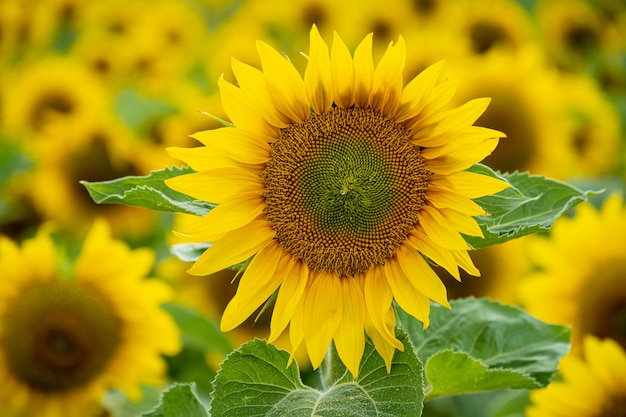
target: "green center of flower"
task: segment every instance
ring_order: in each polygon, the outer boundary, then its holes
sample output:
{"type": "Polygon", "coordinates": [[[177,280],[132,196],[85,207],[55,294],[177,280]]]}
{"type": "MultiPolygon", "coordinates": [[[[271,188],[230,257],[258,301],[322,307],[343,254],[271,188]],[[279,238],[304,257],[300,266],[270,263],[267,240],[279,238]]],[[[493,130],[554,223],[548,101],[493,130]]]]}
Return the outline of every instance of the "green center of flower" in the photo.
{"type": "Polygon", "coordinates": [[[100,294],[89,287],[83,286],[74,281],[63,281],[58,280],[29,286],[10,307],[6,317],[3,341],[7,362],[17,378],[33,389],[49,392],[61,391],[88,383],[102,371],[115,352],[120,342],[120,324],[107,300],[100,294]]]}
{"type": "Polygon", "coordinates": [[[581,333],[590,333],[600,338],[612,338],[626,348],[626,278],[623,273],[626,269],[626,259],[606,263],[595,268],[593,278],[588,283],[581,293],[580,311],[581,333]]]}
{"type": "Polygon", "coordinates": [[[429,175],[418,147],[411,144],[407,131],[400,125],[371,109],[352,108],[346,109],[336,107],[323,114],[314,114],[303,123],[292,125],[282,130],[279,139],[274,143],[272,155],[262,176],[266,184],[266,212],[268,220],[276,231],[276,237],[286,251],[307,264],[310,269],[352,276],[394,256],[399,246],[418,222],[417,213],[424,204],[429,175]]]}

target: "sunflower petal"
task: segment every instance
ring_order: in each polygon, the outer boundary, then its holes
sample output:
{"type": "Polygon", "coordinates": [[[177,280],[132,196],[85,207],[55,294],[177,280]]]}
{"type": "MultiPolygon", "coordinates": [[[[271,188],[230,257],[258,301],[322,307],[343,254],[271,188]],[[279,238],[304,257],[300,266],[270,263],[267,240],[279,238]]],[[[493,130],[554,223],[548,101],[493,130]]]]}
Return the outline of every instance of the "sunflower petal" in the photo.
{"type": "Polygon", "coordinates": [[[321,272],[314,277],[311,285],[307,292],[304,307],[303,326],[306,330],[304,335],[308,354],[314,369],[318,368],[322,361],[338,328],[343,314],[342,309],[344,296],[342,287],[340,277],[335,274],[321,272]]]}
{"type": "Polygon", "coordinates": [[[329,50],[326,44],[320,35],[314,24],[310,32],[310,41],[309,62],[305,71],[304,80],[309,100],[314,111],[319,114],[325,113],[331,107],[333,99],[329,90],[331,83],[329,50]]]}
{"type": "Polygon", "coordinates": [[[402,244],[398,250],[397,257],[399,263],[407,278],[414,286],[418,291],[434,301],[445,307],[450,308],[448,301],[446,288],[441,280],[424,259],[420,253],[402,244]]]}
{"type": "Polygon", "coordinates": [[[271,225],[266,220],[255,220],[240,228],[232,231],[228,233],[206,250],[187,272],[193,275],[208,275],[244,261],[259,251],[269,243],[275,235],[275,232],[271,225]]]}
{"type": "Polygon", "coordinates": [[[382,267],[374,266],[367,274],[364,281],[364,289],[363,289],[366,307],[367,312],[372,325],[385,343],[397,349],[402,350],[404,345],[396,338],[393,329],[395,327],[389,327],[387,321],[389,310],[392,306],[393,297],[393,293],[385,277],[382,267]]]}
{"type": "Polygon", "coordinates": [[[401,35],[396,44],[390,43],[385,53],[378,63],[374,73],[373,84],[370,102],[372,108],[381,110],[384,115],[389,116],[395,114],[400,104],[402,92],[403,82],[402,73],[404,69],[406,58],[406,48],[404,40],[401,35]]]}
{"type": "Polygon", "coordinates": [[[499,179],[476,173],[464,171],[443,175],[435,174],[430,176],[429,180],[429,184],[440,189],[445,189],[469,198],[477,198],[499,192],[511,185],[499,179]]]}
{"type": "Polygon", "coordinates": [[[364,327],[365,313],[365,303],[362,289],[355,278],[350,278],[344,277],[340,279],[342,287],[342,317],[334,337],[337,352],[342,361],[356,379],[365,345],[364,327]]]}
{"type": "Polygon", "coordinates": [[[228,304],[223,313],[220,325],[221,331],[229,331],[243,323],[260,305],[268,299],[281,283],[285,277],[284,274],[276,274],[279,262],[284,253],[277,241],[272,241],[256,254],[246,269],[240,281],[235,295],[228,304]]]}
{"type": "Polygon", "coordinates": [[[217,80],[223,107],[228,116],[235,126],[249,132],[259,132],[264,135],[271,137],[278,137],[278,130],[268,122],[249,99],[248,95],[244,91],[230,83],[222,77],[217,80]]]}
{"type": "Polygon", "coordinates": [[[291,260],[288,267],[287,276],[281,285],[273,310],[270,326],[270,335],[268,339],[270,343],[277,339],[288,325],[294,314],[302,298],[308,282],[308,268],[304,263],[291,260]]]}
{"type": "Polygon", "coordinates": [[[398,110],[398,113],[395,119],[399,122],[416,117],[423,109],[427,104],[426,99],[430,94],[441,76],[445,62],[446,61],[442,60],[428,67],[406,85],[402,92],[401,99],[401,104],[398,110]]]}
{"type": "Polygon", "coordinates": [[[430,302],[429,298],[417,290],[406,276],[397,260],[391,258],[384,266],[384,272],[388,283],[393,292],[394,298],[400,307],[409,314],[422,322],[424,330],[428,327],[429,323],[430,302]]]}
{"type": "Polygon", "coordinates": [[[349,50],[339,35],[335,32],[333,36],[333,40],[331,48],[330,62],[331,66],[331,85],[333,101],[340,107],[349,108],[354,102],[354,94],[355,72],[354,63],[349,50]]]}
{"type": "Polygon", "coordinates": [[[441,247],[435,243],[422,231],[415,229],[408,234],[407,243],[437,264],[445,269],[456,279],[460,281],[460,276],[457,264],[449,250],[441,247]]]}
{"type": "Polygon", "coordinates": [[[295,122],[302,122],[309,117],[310,108],[303,79],[295,68],[288,60],[269,45],[261,41],[257,41],[257,48],[261,61],[267,87],[270,97],[276,108],[291,120],[295,122]]]}
{"type": "Polygon", "coordinates": [[[276,109],[272,102],[265,82],[265,78],[263,74],[260,70],[235,59],[231,57],[231,66],[240,88],[246,95],[251,105],[272,125],[278,128],[283,128],[290,124],[291,120],[276,109]]]}
{"type": "Polygon", "coordinates": [[[468,249],[468,245],[461,236],[458,231],[453,228],[440,212],[435,208],[427,205],[422,207],[418,213],[419,223],[429,238],[439,245],[447,249],[468,249]]]}
{"type": "Polygon", "coordinates": [[[203,201],[218,204],[225,200],[237,195],[242,194],[254,193],[261,195],[264,188],[263,182],[259,176],[244,169],[231,167],[182,175],[165,180],[165,184],[169,187],[177,191],[203,201]]]}
{"type": "Polygon", "coordinates": [[[355,69],[355,84],[354,103],[358,106],[364,108],[368,106],[374,75],[374,67],[372,53],[373,36],[370,32],[357,47],[355,51],[353,60],[355,69]]]}

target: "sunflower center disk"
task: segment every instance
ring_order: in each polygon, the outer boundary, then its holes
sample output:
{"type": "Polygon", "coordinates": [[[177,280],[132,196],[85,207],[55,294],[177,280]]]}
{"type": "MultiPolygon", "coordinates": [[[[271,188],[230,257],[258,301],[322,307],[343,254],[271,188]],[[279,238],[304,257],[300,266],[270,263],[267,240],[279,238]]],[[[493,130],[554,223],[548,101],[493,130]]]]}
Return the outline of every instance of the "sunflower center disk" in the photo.
{"type": "Polygon", "coordinates": [[[3,342],[9,365],[16,376],[32,388],[47,392],[66,390],[87,383],[102,371],[115,352],[120,342],[120,322],[103,296],[92,289],[70,281],[53,281],[29,287],[14,303],[7,316],[3,342]]]}
{"type": "Polygon", "coordinates": [[[350,276],[366,271],[375,264],[384,264],[386,259],[394,256],[398,248],[418,222],[417,213],[424,204],[429,175],[418,147],[412,144],[404,127],[383,116],[375,110],[358,108],[347,109],[335,107],[325,114],[314,114],[303,123],[292,125],[282,130],[279,139],[274,143],[272,155],[262,176],[266,184],[266,212],[268,220],[276,231],[276,237],[283,247],[296,258],[304,261],[310,269],[350,276]]]}

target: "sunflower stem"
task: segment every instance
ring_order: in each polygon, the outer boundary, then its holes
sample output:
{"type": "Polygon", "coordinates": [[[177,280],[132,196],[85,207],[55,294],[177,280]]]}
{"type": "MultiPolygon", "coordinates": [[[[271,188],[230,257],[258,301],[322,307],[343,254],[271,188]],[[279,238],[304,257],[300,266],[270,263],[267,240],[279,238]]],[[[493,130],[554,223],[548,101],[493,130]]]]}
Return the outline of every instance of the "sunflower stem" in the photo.
{"type": "Polygon", "coordinates": [[[331,344],[329,347],[320,367],[321,373],[321,381],[324,389],[329,389],[344,376],[347,370],[338,354],[334,344],[331,344]]]}

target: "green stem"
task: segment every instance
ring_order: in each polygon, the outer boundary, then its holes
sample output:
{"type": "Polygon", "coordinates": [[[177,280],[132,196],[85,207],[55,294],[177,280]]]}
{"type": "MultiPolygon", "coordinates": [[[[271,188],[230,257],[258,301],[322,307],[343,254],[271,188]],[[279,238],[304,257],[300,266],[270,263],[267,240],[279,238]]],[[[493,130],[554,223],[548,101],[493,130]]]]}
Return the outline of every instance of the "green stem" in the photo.
{"type": "Polygon", "coordinates": [[[322,385],[324,389],[328,389],[344,376],[347,370],[343,363],[339,357],[334,345],[335,344],[331,344],[323,360],[320,368],[322,385]]]}

